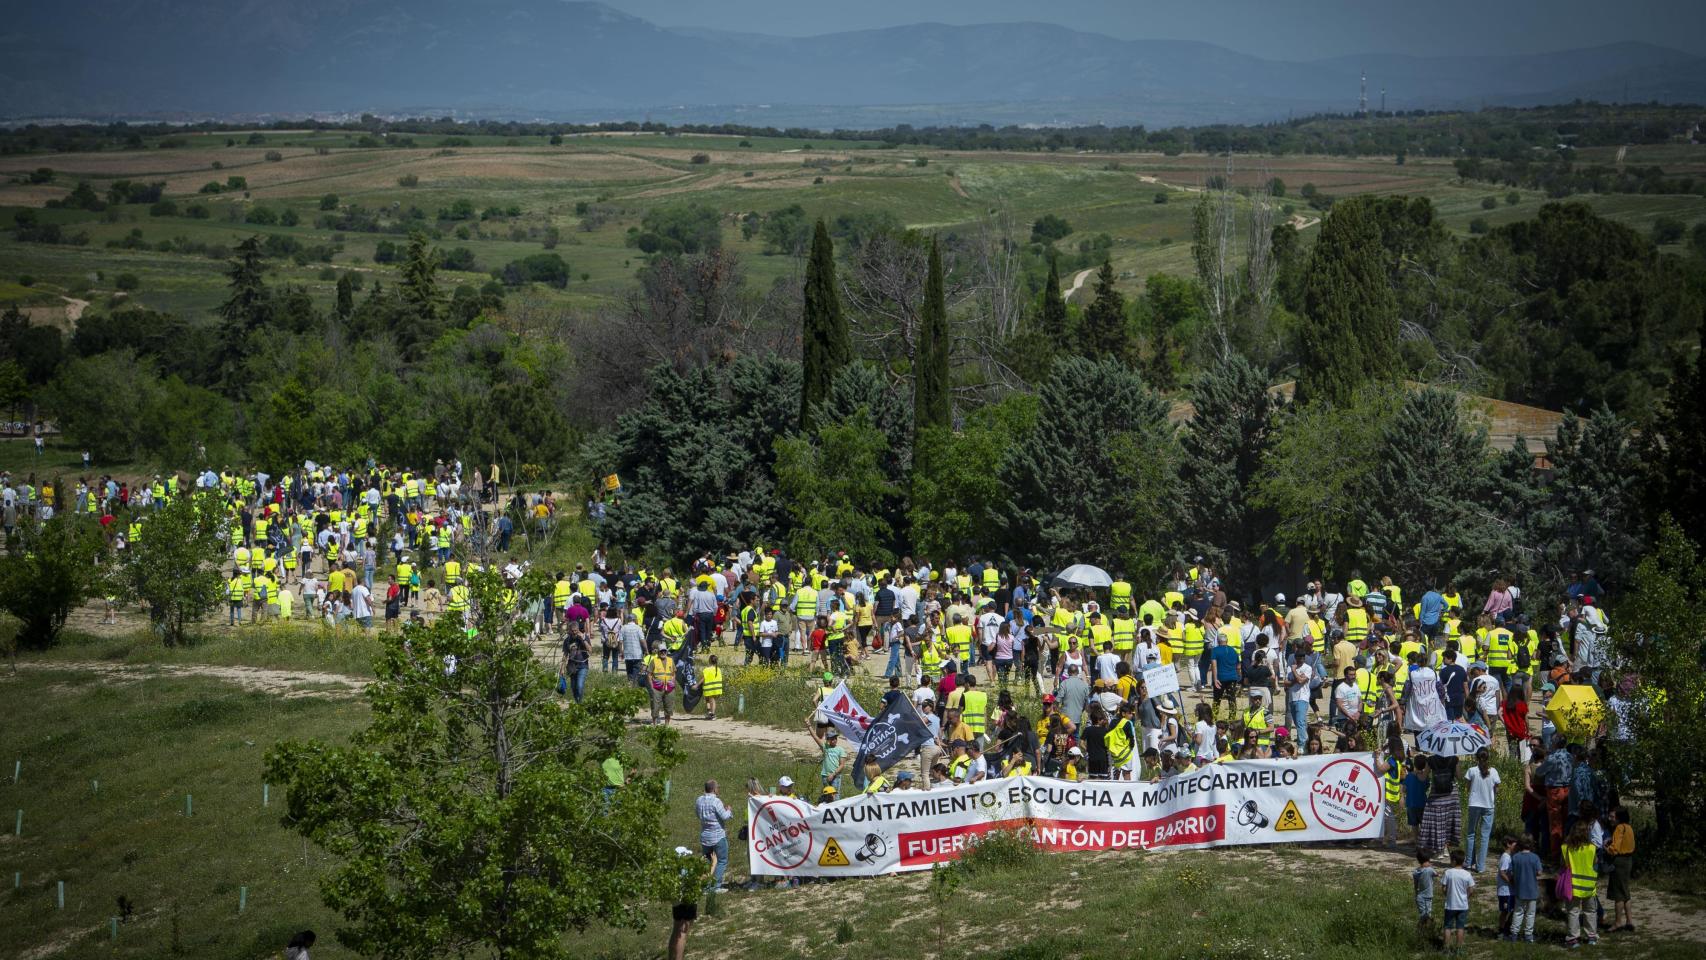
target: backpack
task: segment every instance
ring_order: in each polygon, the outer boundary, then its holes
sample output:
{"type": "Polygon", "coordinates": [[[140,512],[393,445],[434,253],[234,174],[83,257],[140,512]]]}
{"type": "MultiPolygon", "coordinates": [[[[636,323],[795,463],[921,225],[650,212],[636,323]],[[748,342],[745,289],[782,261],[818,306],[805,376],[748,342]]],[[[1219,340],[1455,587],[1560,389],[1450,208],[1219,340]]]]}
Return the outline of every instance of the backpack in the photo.
{"type": "Polygon", "coordinates": [[[1518,641],[1515,661],[1517,670],[1521,672],[1526,672],[1532,667],[1532,659],[1528,645],[1524,642],[1518,641]]]}

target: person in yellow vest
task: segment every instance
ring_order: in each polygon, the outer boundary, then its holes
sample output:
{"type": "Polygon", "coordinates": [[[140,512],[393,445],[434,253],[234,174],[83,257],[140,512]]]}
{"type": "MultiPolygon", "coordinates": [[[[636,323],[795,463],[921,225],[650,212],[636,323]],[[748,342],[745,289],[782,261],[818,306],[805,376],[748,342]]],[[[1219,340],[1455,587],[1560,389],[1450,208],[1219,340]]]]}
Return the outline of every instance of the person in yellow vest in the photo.
{"type": "Polygon", "coordinates": [[[1353,570],[1351,578],[1348,582],[1346,591],[1347,597],[1355,597],[1360,600],[1366,597],[1369,591],[1369,587],[1363,579],[1359,570],[1353,570]]]}
{"type": "Polygon", "coordinates": [[[575,591],[574,585],[568,578],[567,574],[559,573],[553,585],[552,601],[545,615],[545,622],[547,626],[551,625],[554,618],[560,621],[560,629],[566,630],[568,625],[565,612],[570,605],[575,591]]]}
{"type": "Polygon", "coordinates": [[[1110,589],[1110,612],[1117,617],[1123,614],[1129,615],[1132,610],[1132,584],[1126,580],[1124,572],[1119,572],[1111,584],[1110,589]]]}
{"type": "Polygon", "coordinates": [[[1089,619],[1089,636],[1091,643],[1090,650],[1095,651],[1103,649],[1104,645],[1112,643],[1113,633],[1111,626],[1106,623],[1100,611],[1090,613],[1089,619]]]}
{"type": "Polygon", "coordinates": [[[645,667],[649,691],[652,724],[657,725],[660,721],[667,726],[672,719],[672,707],[670,695],[675,689],[674,662],[661,643],[654,647],[651,655],[646,658],[645,667]]]}
{"type": "Polygon", "coordinates": [[[1517,643],[1513,633],[1502,624],[1492,625],[1490,617],[1483,616],[1484,620],[1488,621],[1488,628],[1485,640],[1485,660],[1489,668],[1489,672],[1498,682],[1500,691],[1507,689],[1509,676],[1515,670],[1517,647],[1517,643]]]}
{"type": "Polygon", "coordinates": [[[396,566],[396,575],[400,593],[399,601],[402,606],[406,607],[411,605],[413,591],[411,586],[414,575],[414,567],[408,555],[403,555],[399,560],[396,566]]]}
{"type": "Polygon", "coordinates": [[[706,704],[707,720],[715,720],[719,698],[724,695],[724,674],[716,655],[711,654],[706,665],[701,671],[701,692],[706,704]]]}
{"type": "Polygon", "coordinates": [[[1242,716],[1246,734],[1256,733],[1256,745],[1263,750],[1272,750],[1272,726],[1268,719],[1266,691],[1266,687],[1253,687],[1248,691],[1249,705],[1242,716]]]}
{"type": "Polygon", "coordinates": [[[973,637],[973,630],[969,625],[965,624],[963,615],[955,614],[952,625],[947,628],[946,633],[947,643],[954,659],[963,667],[968,667],[973,637]]]}
{"type": "Polygon", "coordinates": [[[1397,611],[1401,609],[1403,598],[1403,591],[1398,585],[1394,584],[1390,576],[1383,576],[1381,580],[1381,591],[1385,593],[1389,599],[1391,609],[1397,611]]]}
{"type": "MultiPolygon", "coordinates": [[[[793,596],[792,609],[795,623],[790,632],[793,637],[794,650],[809,648],[809,636],[816,622],[819,604],[818,590],[803,583],[803,578],[793,596]]],[[[796,568],[791,575],[798,572],[796,568]]]]}
{"type": "Polygon", "coordinates": [[[681,650],[686,642],[687,626],[682,616],[678,615],[667,618],[660,626],[660,631],[666,648],[672,652],[681,650]]]}
{"type": "Polygon", "coordinates": [[[459,582],[450,587],[446,608],[446,612],[460,617],[466,614],[470,606],[469,589],[465,583],[459,582]]]}
{"type": "Polygon", "coordinates": [[[445,580],[447,587],[452,587],[461,582],[462,570],[462,564],[457,560],[451,559],[444,562],[444,570],[445,580]]]}
{"type": "Polygon", "coordinates": [[[1182,630],[1182,642],[1178,656],[1185,662],[1187,673],[1193,681],[1193,689],[1200,692],[1210,685],[1208,670],[1212,668],[1204,657],[1206,632],[1199,617],[1194,610],[1187,610],[1182,630]]]}
{"type": "Polygon", "coordinates": [[[233,570],[232,575],[227,581],[226,590],[229,608],[228,626],[234,626],[243,623],[243,606],[245,602],[248,586],[245,576],[237,570],[233,570]]]}
{"type": "Polygon", "coordinates": [[[960,702],[961,718],[972,734],[974,739],[981,745],[985,742],[988,717],[988,694],[978,689],[976,677],[968,673],[964,677],[964,687],[955,689],[954,693],[961,694],[960,702]]]}
{"type": "Polygon", "coordinates": [[[1352,643],[1361,646],[1369,637],[1370,621],[1361,596],[1347,596],[1340,612],[1341,624],[1345,631],[1346,639],[1352,643]]]}
{"type": "Polygon", "coordinates": [[[1121,660],[1131,662],[1132,654],[1136,644],[1137,624],[1135,619],[1116,613],[1112,625],[1108,629],[1108,638],[1112,642],[1114,650],[1121,660]]]}
{"type": "Polygon", "coordinates": [[[1566,948],[1576,948],[1583,940],[1590,946],[1598,943],[1598,849],[1591,841],[1589,834],[1594,817],[1583,815],[1577,819],[1562,846],[1562,859],[1569,869],[1571,878],[1571,893],[1568,905],[1566,948]]]}
{"type": "Polygon", "coordinates": [[[289,589],[281,585],[277,595],[277,604],[278,616],[281,621],[288,622],[294,618],[294,596],[289,589]]]}

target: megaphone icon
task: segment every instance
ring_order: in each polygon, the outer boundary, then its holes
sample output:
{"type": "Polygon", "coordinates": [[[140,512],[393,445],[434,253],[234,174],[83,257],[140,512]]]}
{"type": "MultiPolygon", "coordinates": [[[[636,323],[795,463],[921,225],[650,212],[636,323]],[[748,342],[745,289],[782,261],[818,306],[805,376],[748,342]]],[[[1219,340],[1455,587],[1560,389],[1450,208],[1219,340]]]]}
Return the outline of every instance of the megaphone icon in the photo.
{"type": "Polygon", "coordinates": [[[886,841],[878,834],[872,833],[867,835],[864,845],[856,852],[855,857],[859,862],[873,862],[885,856],[887,852],[886,841]]]}
{"type": "Polygon", "coordinates": [[[1269,826],[1270,822],[1269,818],[1260,812],[1254,800],[1247,800],[1241,807],[1237,816],[1237,824],[1249,827],[1252,833],[1269,826]]]}

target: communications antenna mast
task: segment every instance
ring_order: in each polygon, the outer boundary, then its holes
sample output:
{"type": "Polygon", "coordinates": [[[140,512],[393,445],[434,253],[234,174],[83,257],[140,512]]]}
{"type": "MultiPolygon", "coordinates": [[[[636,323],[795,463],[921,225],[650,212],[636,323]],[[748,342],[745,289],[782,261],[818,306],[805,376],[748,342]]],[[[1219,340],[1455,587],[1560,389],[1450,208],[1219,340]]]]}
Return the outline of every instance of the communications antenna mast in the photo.
{"type": "Polygon", "coordinates": [[[1383,116],[1386,112],[1386,88],[1382,87],[1380,94],[1380,112],[1383,116]]]}
{"type": "Polygon", "coordinates": [[[1360,116],[1366,117],[1368,113],[1367,82],[1366,69],[1364,68],[1361,73],[1361,81],[1358,112],[1360,116]]]}

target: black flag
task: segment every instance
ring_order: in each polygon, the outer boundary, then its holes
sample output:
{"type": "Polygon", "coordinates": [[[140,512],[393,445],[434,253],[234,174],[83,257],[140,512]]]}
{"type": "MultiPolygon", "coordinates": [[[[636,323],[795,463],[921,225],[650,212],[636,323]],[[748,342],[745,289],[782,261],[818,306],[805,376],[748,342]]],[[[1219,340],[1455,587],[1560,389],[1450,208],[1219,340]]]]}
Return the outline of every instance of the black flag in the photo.
{"type": "Polygon", "coordinates": [[[874,762],[885,771],[903,759],[911,755],[932,739],[929,728],[906,696],[890,697],[866,731],[857,759],[860,770],[866,762],[874,762]]]}

